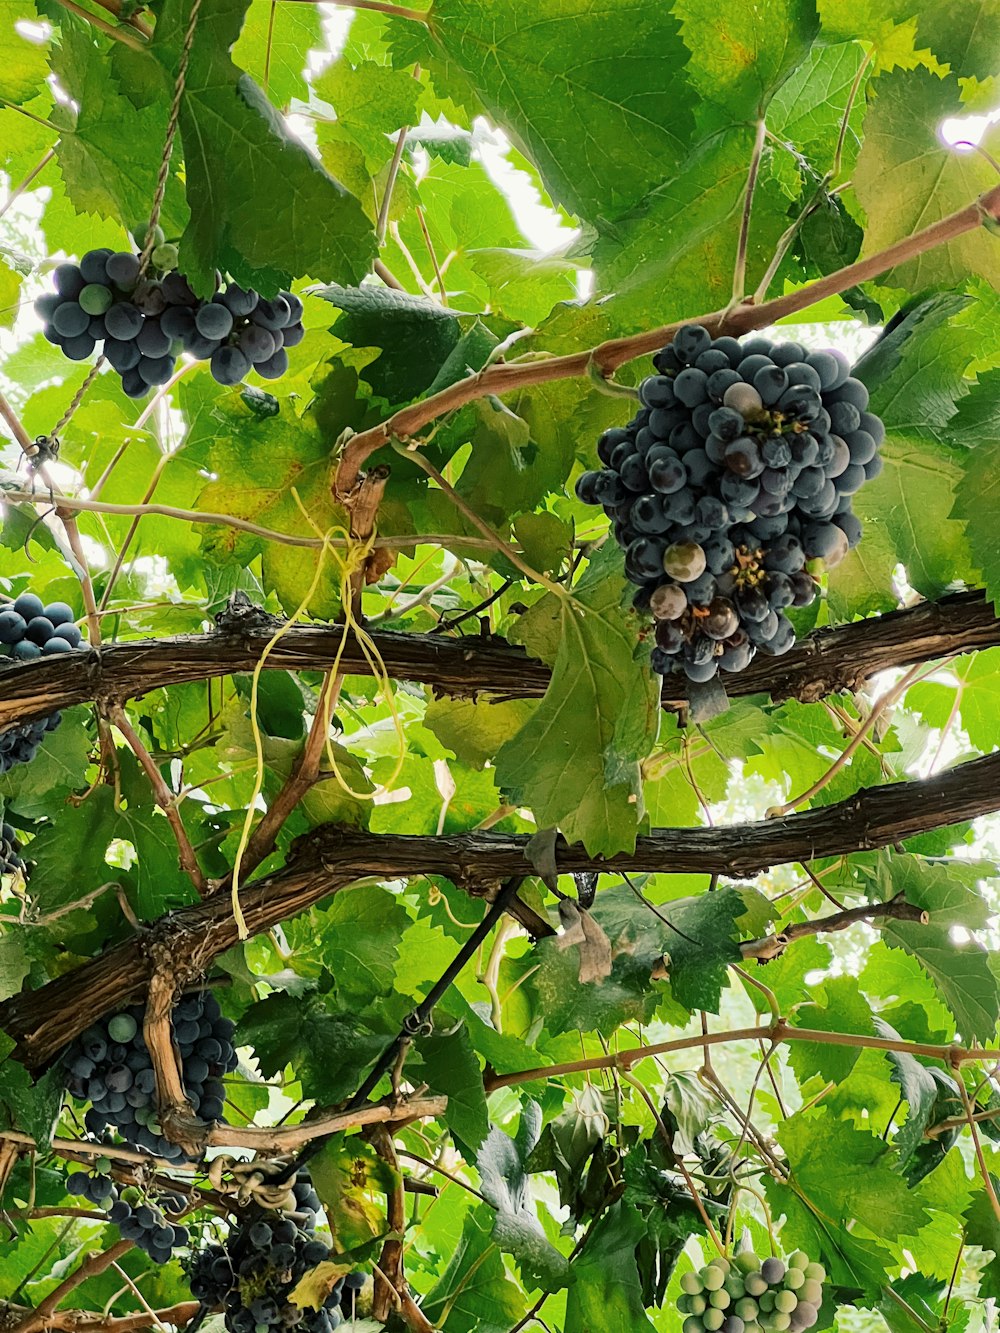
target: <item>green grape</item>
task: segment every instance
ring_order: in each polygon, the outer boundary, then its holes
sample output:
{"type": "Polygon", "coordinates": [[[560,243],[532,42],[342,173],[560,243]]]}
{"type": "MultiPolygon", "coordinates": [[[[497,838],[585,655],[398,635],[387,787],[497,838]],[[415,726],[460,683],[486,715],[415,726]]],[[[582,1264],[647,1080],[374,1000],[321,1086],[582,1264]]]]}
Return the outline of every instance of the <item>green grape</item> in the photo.
{"type": "Polygon", "coordinates": [[[692,1314],[701,1316],[708,1307],[708,1301],[703,1294],[689,1295],[687,1298],[690,1303],[689,1309],[692,1314]]]}
{"type": "Polygon", "coordinates": [[[766,1292],[768,1288],[768,1284],[759,1272],[748,1274],[745,1280],[745,1287],[747,1292],[750,1296],[757,1297],[766,1292]]]}
{"type": "Polygon", "coordinates": [[[734,1262],[737,1269],[746,1274],[752,1272],[759,1271],[761,1262],[758,1256],[751,1250],[742,1250],[735,1257],[734,1262]]]}
{"type": "Polygon", "coordinates": [[[806,1278],[821,1284],[826,1279],[826,1271],[822,1264],[816,1263],[809,1263],[804,1270],[806,1278]]]}
{"type": "Polygon", "coordinates": [[[778,1333],[782,1333],[790,1327],[791,1319],[791,1315],[778,1311],[774,1311],[770,1317],[770,1327],[778,1333]]]}
{"type": "Polygon", "coordinates": [[[687,1294],[692,1295],[701,1293],[703,1289],[703,1285],[698,1275],[692,1271],[688,1271],[681,1276],[680,1283],[681,1291],[687,1294]]]}
{"type": "Polygon", "coordinates": [[[702,1270],[700,1274],[701,1280],[704,1287],[707,1291],[712,1292],[716,1291],[722,1288],[724,1284],[726,1274],[718,1265],[713,1263],[702,1270]]]}
{"type": "Polygon", "coordinates": [[[797,1294],[800,1301],[812,1304],[819,1305],[822,1299],[822,1287],[820,1282],[807,1277],[797,1294]]]}
{"type": "Polygon", "coordinates": [[[793,1291],[784,1290],[776,1293],[774,1301],[775,1309],[784,1313],[790,1314],[794,1311],[798,1304],[798,1299],[793,1291]]]}
{"type": "Polygon", "coordinates": [[[775,1293],[769,1290],[765,1290],[758,1298],[758,1304],[762,1312],[768,1312],[773,1311],[774,1307],[775,1293]]]}
{"type": "Polygon", "coordinates": [[[792,1268],[804,1271],[810,1262],[809,1256],[802,1250],[797,1250],[792,1254],[788,1260],[788,1265],[791,1270],[792,1268]]]}
{"type": "Polygon", "coordinates": [[[744,1297],[736,1301],[734,1312],[741,1318],[748,1323],[756,1320],[759,1310],[757,1302],[750,1297],[744,1297]]]}
{"type": "Polygon", "coordinates": [[[723,1286],[722,1288],[712,1291],[709,1297],[709,1304],[713,1307],[722,1310],[726,1310],[731,1303],[732,1298],[723,1286]]]}
{"type": "Polygon", "coordinates": [[[139,1028],[135,1018],[128,1014],[118,1014],[108,1022],[108,1033],[114,1042],[126,1044],[132,1040],[139,1028]]]}
{"type": "Polygon", "coordinates": [[[104,314],[114,301],[110,289],[102,284],[92,283],[84,287],[77,299],[84,311],[91,316],[104,314]]]}
{"type": "Polygon", "coordinates": [[[682,1327],[682,1333],[703,1333],[703,1325],[701,1320],[692,1316],[690,1316],[684,1320],[682,1327]]]}
{"type": "Polygon", "coordinates": [[[793,1290],[798,1290],[806,1280],[805,1275],[802,1269],[795,1267],[790,1267],[786,1273],[784,1281],[786,1288],[793,1290]]]}
{"type": "Polygon", "coordinates": [[[724,1289],[735,1299],[743,1295],[745,1289],[743,1275],[736,1271],[731,1271],[726,1277],[724,1285],[724,1289]]]}
{"type": "Polygon", "coordinates": [[[677,1298],[676,1307],[678,1312],[685,1315],[694,1313],[691,1306],[692,1297],[686,1294],[683,1294],[677,1298]]]}
{"type": "Polygon", "coordinates": [[[714,1333],[721,1328],[725,1318],[723,1310],[711,1307],[702,1315],[702,1322],[705,1328],[710,1333],[714,1333]]]}
{"type": "Polygon", "coordinates": [[[172,243],[164,243],[156,245],[151,256],[154,266],[161,271],[171,271],[176,269],[178,261],[178,247],[172,243]]]}

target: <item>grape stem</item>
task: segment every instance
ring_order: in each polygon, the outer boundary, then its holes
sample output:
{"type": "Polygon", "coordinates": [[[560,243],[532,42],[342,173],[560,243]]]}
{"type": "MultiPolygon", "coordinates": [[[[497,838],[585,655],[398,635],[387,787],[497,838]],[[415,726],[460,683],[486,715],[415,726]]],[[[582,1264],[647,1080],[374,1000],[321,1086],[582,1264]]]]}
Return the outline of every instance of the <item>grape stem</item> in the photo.
{"type": "Polygon", "coordinates": [[[979,227],[988,216],[1000,222],[1000,185],[958,211],[869,257],[842,268],[828,276],[759,305],[743,303],[636,334],[606,341],[591,349],[565,355],[509,363],[499,362],[399,411],[380,424],[353,435],[342,452],[334,481],[335,495],[351,490],[367,458],[392,440],[412,441],[428,424],[468,403],[489,395],[504,395],[534,384],[587,375],[592,365],[605,377],[631,359],[646,356],[666,345],[683,324],[700,324],[715,336],[726,334],[738,335],[765,327],[891,269],[979,227]]]}
{"type": "Polygon", "coordinates": [[[120,1240],[104,1251],[91,1254],[44,1298],[35,1309],[13,1326],[11,1333],[38,1333],[42,1330],[54,1327],[52,1316],[67,1295],[89,1279],[105,1271],[133,1248],[132,1241],[120,1240]]]}
{"type": "Polygon", "coordinates": [[[139,38],[137,34],[121,26],[117,26],[92,13],[72,0],[56,0],[60,6],[78,17],[83,19],[104,34],[136,51],[144,51],[147,47],[147,43],[139,38]]]}
{"type": "Polygon", "coordinates": [[[955,1068],[965,1063],[996,1061],[1000,1055],[996,1049],[925,1043],[822,1030],[793,1027],[783,1020],[776,1024],[704,1034],[700,1033],[608,1055],[488,1077],[485,1081],[487,1093],[505,1087],[604,1069],[613,1069],[621,1073],[646,1058],[707,1045],[721,1045],[760,1040],[776,1044],[798,1041],[816,1042],[862,1049],[903,1052],[940,1060],[955,1068]]]}
{"type": "Polygon", "coordinates": [[[744,300],[746,293],[746,270],[752,209],[766,133],[765,121],[762,117],[757,123],[755,139],[750,160],[734,269],[732,296],[733,305],[737,305],[744,300]]]}
{"type": "Polygon", "coordinates": [[[166,816],[178,845],[181,867],[189,877],[202,898],[206,897],[210,891],[183,823],[174,794],[170,792],[159,769],[130,722],[121,705],[115,705],[109,710],[108,717],[121,734],[137,758],[147,777],[158,805],[166,816]]]}

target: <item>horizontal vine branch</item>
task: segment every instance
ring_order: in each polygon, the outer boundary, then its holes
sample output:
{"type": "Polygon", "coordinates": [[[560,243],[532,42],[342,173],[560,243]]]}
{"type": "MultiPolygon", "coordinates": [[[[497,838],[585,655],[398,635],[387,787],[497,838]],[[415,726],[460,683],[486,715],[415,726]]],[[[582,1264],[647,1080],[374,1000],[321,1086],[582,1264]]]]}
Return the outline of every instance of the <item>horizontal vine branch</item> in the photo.
{"type": "Polygon", "coordinates": [[[927,925],[930,919],[927,912],[908,902],[900,895],[883,903],[865,904],[823,917],[789,924],[782,931],[743,943],[740,950],[744,959],[768,960],[777,957],[795,940],[819,934],[840,932],[862,922],[875,924],[883,920],[903,920],[927,925]]]}
{"type": "MultiPolygon", "coordinates": [[[[200,1302],[188,1300],[163,1309],[150,1312],[142,1311],[123,1316],[109,1316],[93,1310],[72,1310],[58,1311],[48,1316],[45,1325],[45,1330],[55,1330],[59,1333],[137,1333],[141,1330],[153,1327],[174,1326],[181,1329],[190,1321],[200,1308],[200,1302]]],[[[16,1307],[7,1307],[14,1317],[25,1318],[31,1312],[20,1310],[16,1307]]],[[[0,1301],[0,1325],[2,1325],[5,1306],[0,1301]]]]}
{"type": "MultiPolygon", "coordinates": [[[[731,697],[765,694],[776,700],[794,698],[807,702],[860,686],[879,671],[1000,645],[1000,619],[981,591],[962,593],[837,628],[815,630],[780,659],[758,654],[748,668],[725,682],[731,697]]],[[[215,633],[104,645],[97,654],[51,657],[9,666],[0,675],[0,726],[46,716],[55,710],[95,700],[120,703],[161,687],[252,671],[279,623],[262,616],[241,623],[234,616],[215,633]]],[[[503,639],[370,631],[391,678],[421,682],[444,694],[463,697],[491,693],[508,697],[541,698],[550,680],[550,668],[503,639]]],[[[273,648],[264,665],[268,669],[319,671],[334,664],[343,632],[340,626],[293,626],[273,648]]],[[[347,674],[369,674],[370,666],[354,636],[350,634],[340,663],[347,674]]],[[[687,701],[683,681],[671,676],[663,683],[663,707],[677,709],[687,701]]]]}
{"type": "MultiPolygon", "coordinates": [[[[558,839],[554,853],[559,872],[635,870],[652,872],[719,874],[742,879],[779,864],[807,861],[891,845],[922,833],[1000,810],[1000,755],[997,751],[931,778],[863,790],[840,803],[773,820],[741,825],[658,830],[637,840],[635,851],[603,859],[558,839]]],[[[492,896],[503,879],[528,873],[528,838],[482,831],[441,836],[381,835],[325,824],[296,840],[286,867],[242,888],[241,904],[250,935],[258,934],[361,880],[443,875],[473,897],[492,896]]],[[[16,1056],[34,1069],[47,1065],[70,1040],[99,1017],[144,993],[163,949],[203,971],[213,959],[238,942],[238,932],[228,893],[218,894],[167,915],[140,936],[133,936],[35,991],[25,991],[0,1004],[0,1027],[16,1039],[16,1056]]],[[[516,901],[508,908],[514,915],[524,907],[516,901]]]]}
{"type": "Polygon", "coordinates": [[[799,1041],[889,1052],[905,1052],[911,1055],[938,1059],[954,1067],[967,1063],[993,1063],[1000,1059],[1000,1051],[995,1049],[914,1042],[899,1038],[888,1038],[792,1026],[783,1018],[774,1024],[712,1033],[699,1033],[603,1056],[590,1057],[576,1061],[491,1076],[486,1080],[487,1091],[548,1078],[607,1069],[627,1070],[643,1059],[690,1049],[744,1042],[762,1041],[769,1044],[799,1041]]]}
{"type": "Polygon", "coordinates": [[[685,323],[700,323],[715,336],[741,334],[766,327],[787,316],[870,279],[981,226],[987,217],[1000,220],[1000,185],[962,209],[874,255],[858,261],[797,290],[758,304],[746,303],[682,320],[653,330],[608,341],[581,352],[545,359],[508,363],[499,362],[401,410],[383,422],[353,436],[344,449],[334,485],[336,494],[345,494],[354,486],[367,459],[391,439],[410,440],[432,422],[472,401],[491,395],[500,396],[531,385],[583,376],[594,370],[606,376],[631,359],[651,354],[671,340],[678,327],[685,323]]]}

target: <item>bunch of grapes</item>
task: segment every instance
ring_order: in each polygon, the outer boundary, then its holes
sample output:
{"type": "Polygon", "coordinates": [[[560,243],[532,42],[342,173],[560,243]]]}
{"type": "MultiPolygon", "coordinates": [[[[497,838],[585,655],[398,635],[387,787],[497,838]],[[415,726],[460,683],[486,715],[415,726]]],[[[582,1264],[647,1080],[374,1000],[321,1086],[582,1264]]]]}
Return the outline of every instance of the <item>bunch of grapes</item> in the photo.
{"type": "Polygon", "coordinates": [[[48,717],[27,723],[14,725],[0,732],[0,774],[5,773],[16,765],[29,763],[34,757],[46,734],[56,729],[62,721],[61,713],[57,712],[48,717]]]}
{"type": "Polygon", "coordinates": [[[67,653],[80,646],[83,639],[82,631],[75,623],[75,612],[68,604],[61,602],[43,603],[40,598],[29,592],[24,592],[0,612],[0,655],[20,661],[67,653]]]}
{"type": "Polygon", "coordinates": [[[4,821],[0,827],[0,875],[20,874],[24,875],[26,871],[25,863],[21,855],[23,847],[17,836],[14,827],[4,821]]]}
{"type": "MultiPolygon", "coordinates": [[[[69,1194],[83,1197],[105,1211],[109,1221],[117,1226],[122,1238],[131,1241],[155,1262],[161,1264],[169,1260],[174,1250],[188,1244],[189,1233],[186,1227],[169,1222],[158,1204],[149,1199],[144,1199],[138,1188],[130,1187],[120,1192],[111,1177],[96,1171],[78,1170],[67,1176],[67,1190],[69,1194]]],[[[170,1212],[177,1213],[183,1210],[186,1201],[182,1195],[166,1194],[163,1201],[170,1212]]]]}
{"type": "Polygon", "coordinates": [[[762,1260],[752,1251],[742,1250],[731,1261],[719,1256],[698,1272],[686,1272],[681,1279],[682,1294],[678,1301],[678,1311],[686,1316],[682,1326],[683,1333],[781,1333],[802,1333],[817,1322],[826,1274],[822,1265],[811,1262],[803,1251],[797,1251],[786,1261],[773,1257],[762,1260]]]}
{"type": "Polygon", "coordinates": [[[256,1207],[229,1235],[226,1244],[210,1245],[192,1257],[188,1268],[191,1293],[207,1307],[223,1306],[226,1328],[232,1333],[261,1333],[300,1326],[304,1333],[329,1333],[355,1314],[355,1298],[365,1282],[364,1274],[355,1271],[339,1279],[320,1310],[299,1307],[289,1300],[290,1293],[304,1274],[331,1256],[331,1249],[314,1231],[321,1204],[306,1173],[300,1171],[293,1186],[296,1207],[294,1213],[270,1213],[256,1207]]]}
{"type": "Polygon", "coordinates": [[[629,425],[604,432],[597,447],[604,469],[583,473],[575,491],[583,502],[601,505],[612,520],[615,537],[624,550],[626,575],[637,585],[636,606],[650,610],[657,623],[653,666],[660,674],[681,670],[695,683],[745,669],[758,649],[777,656],[791,649],[796,635],[785,610],[808,605],[817,595],[816,575],[838,564],[861,539],[861,524],[851,509],[851,496],[881,469],[882,421],[869,411],[866,386],[850,376],[847,361],[837,352],[810,353],[798,343],[774,343],[760,336],[741,343],[729,336],[713,340],[704,327],[689,325],[653,358],[656,372],[640,385],[641,407],[629,425]]]}
{"type": "MultiPolygon", "coordinates": [[[[69,1094],[78,1099],[92,1102],[84,1117],[87,1131],[100,1137],[110,1125],[125,1141],[170,1161],[184,1158],[183,1150],[163,1136],[157,1117],[154,1068],[143,1035],[143,1006],[133,1006],[86,1030],[72,1042],[63,1055],[69,1094]]],[[[235,1024],[221,1014],[215,995],[206,991],[183,998],[171,1015],[173,1037],[181,1059],[182,1080],[187,1097],[202,1120],[211,1121],[221,1119],[224,1106],[224,1087],[220,1076],[236,1068],[237,1057],[232,1041],[235,1024]]]]}
{"type": "Polygon", "coordinates": [[[100,342],[107,361],[121,377],[123,391],[131,398],[143,398],[152,387],[166,384],[182,351],[210,363],[213,376],[222,385],[237,385],[252,369],[265,378],[276,379],[285,373],[288,363],[286,350],[303,339],[301,300],[285,290],[271,300],[231,282],[221,285],[209,301],[198,298],[176,268],[177,252],[174,245],[162,244],[152,251],[152,274],[140,277],[140,258],[131,252],[114,252],[105,248],[88,251],[79,264],[62,263],[54,271],[55,292],[40,296],[34,306],[44,325],[44,336],[73,360],[87,360],[100,342]]]}

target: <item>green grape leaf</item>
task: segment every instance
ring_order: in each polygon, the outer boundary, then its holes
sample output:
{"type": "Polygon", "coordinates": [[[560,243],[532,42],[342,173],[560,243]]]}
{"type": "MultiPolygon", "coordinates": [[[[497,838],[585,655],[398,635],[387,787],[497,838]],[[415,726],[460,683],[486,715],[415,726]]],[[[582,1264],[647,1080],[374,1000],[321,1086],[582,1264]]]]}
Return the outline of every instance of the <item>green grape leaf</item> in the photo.
{"type": "Polygon", "coordinates": [[[891,1165],[894,1154],[874,1135],[824,1113],[791,1116],[782,1123],[778,1136],[789,1163],[790,1177],[788,1184],[769,1178],[764,1186],[774,1214],[785,1213],[786,1246],[797,1245],[825,1264],[833,1282],[871,1292],[880,1290],[890,1258],[884,1242],[918,1233],[926,1218],[923,1208],[891,1165]]]}
{"type": "MultiPolygon", "coordinates": [[[[895,430],[887,435],[881,451],[884,470],[855,496],[853,508],[865,527],[862,542],[829,575],[829,605],[836,621],[896,607],[898,598],[891,585],[896,563],[903,563],[909,583],[925,596],[935,599],[957,580],[975,581],[971,544],[962,521],[961,498],[968,484],[969,469],[961,455],[925,436],[895,430]]],[[[982,491],[978,492],[977,503],[983,505],[982,491]]]]}
{"type": "MultiPolygon", "coordinates": [[[[610,297],[601,307],[615,333],[630,332],[663,321],[663,293],[669,290],[671,314],[681,317],[712,309],[730,299],[742,207],[754,135],[751,127],[742,126],[708,137],[671,174],[658,173],[659,183],[632,210],[604,229],[593,254],[601,291],[610,297]]],[[[758,191],[748,254],[749,288],[760,277],[786,224],[787,200],[763,182],[758,191]]]]}
{"type": "Polygon", "coordinates": [[[5,7],[4,24],[0,28],[0,97],[11,103],[22,104],[31,101],[38,93],[48,75],[47,52],[48,41],[36,31],[29,34],[17,28],[17,23],[37,25],[37,13],[34,6],[21,0],[14,0],[5,7]]]}
{"type": "MultiPolygon", "coordinates": [[[[862,993],[855,977],[844,976],[826,979],[822,988],[824,1003],[814,1001],[797,1006],[794,1017],[794,1026],[819,1030],[874,1035],[874,1022],[870,1004],[862,993]]],[[[789,1060],[801,1085],[817,1074],[824,1082],[843,1083],[855,1066],[861,1053],[860,1049],[817,1042],[795,1041],[791,1046],[789,1060]]]]}
{"type": "Polygon", "coordinates": [[[324,998],[316,994],[301,996],[278,991],[251,1006],[239,1021],[239,1041],[253,1046],[263,1075],[270,1078],[292,1064],[306,1094],[322,1104],[335,1103],[353,1093],[368,1067],[388,1044],[389,1036],[378,1034],[356,1015],[333,1013],[324,998]]]}
{"type": "Polygon", "coordinates": [[[310,51],[322,47],[323,35],[319,12],[311,5],[274,5],[268,0],[251,0],[238,38],[232,50],[233,63],[247,72],[278,107],[286,107],[293,97],[305,98],[309,93],[304,75],[310,51]]]}
{"type": "MultiPolygon", "coordinates": [[[[211,291],[216,268],[227,269],[239,283],[272,292],[298,275],[348,282],[360,280],[374,253],[374,237],[360,204],[291,136],[257,85],[234,64],[229,54],[243,23],[247,0],[220,0],[200,21],[190,60],[179,116],[191,219],[181,238],[181,265],[197,291],[211,291]],[[255,202],[267,196],[270,205],[265,212],[255,202]]],[[[187,25],[187,7],[182,0],[165,0],[150,51],[173,81],[182,37],[187,25]]]]}
{"type": "Polygon", "coordinates": [[[655,1328],[645,1311],[635,1251],[647,1230],[640,1213],[623,1200],[619,1200],[601,1217],[588,1234],[587,1242],[574,1263],[573,1270],[576,1280],[571,1286],[567,1298],[565,1333],[587,1333],[599,1329],[613,1329],[638,1333],[655,1328]]]}
{"type": "Polygon", "coordinates": [[[997,979],[990,967],[990,954],[974,939],[961,942],[953,939],[949,927],[895,921],[886,923],[882,933],[884,941],[891,947],[903,949],[913,957],[932,981],[955,1018],[960,1033],[968,1041],[987,1043],[993,1038],[1000,1015],[1000,990],[997,979]]]}
{"type": "Polygon", "coordinates": [[[617,215],[644,194],[650,182],[662,176],[666,164],[677,160],[693,127],[693,117],[680,91],[687,52],[679,36],[679,25],[669,12],[632,0],[620,0],[611,24],[605,11],[590,0],[518,0],[485,10],[476,0],[434,0],[431,30],[440,49],[462,72],[483,104],[537,167],[552,197],[591,222],[617,215]],[[552,96],[553,79],[558,80],[560,95],[552,96]]]}
{"type": "Polygon", "coordinates": [[[952,517],[964,523],[971,555],[982,574],[982,581],[991,600],[995,603],[1000,602],[1000,533],[989,518],[997,501],[999,481],[992,448],[980,447],[973,450],[955,487],[952,517]]]}
{"type": "Polygon", "coordinates": [[[524,1301],[520,1290],[507,1275],[500,1249],[492,1237],[495,1215],[493,1208],[483,1205],[467,1214],[447,1265],[421,1303],[422,1314],[436,1326],[447,1316],[449,1333],[507,1333],[524,1311],[524,1301]]]}
{"type": "Polygon", "coordinates": [[[759,8],[749,5],[721,6],[709,0],[678,0],[673,11],[682,21],[681,37],[692,52],[686,71],[695,91],[701,96],[703,115],[706,103],[719,105],[726,123],[763,116],[774,93],[806,57],[820,27],[814,0],[781,0],[759,8]]]}
{"type": "MultiPolygon", "coordinates": [[[[142,226],[147,219],[156,184],[158,164],[148,146],[163,143],[167,126],[166,112],[162,102],[153,102],[138,110],[123,93],[113,73],[108,70],[93,29],[69,14],[60,15],[60,42],[52,57],[52,68],[79,109],[75,116],[60,109],[59,116],[65,123],[55,148],[67,194],[77,210],[117,221],[127,229],[142,226]],[[122,134],[122,126],[128,124],[130,133],[122,134]]],[[[187,222],[188,212],[174,174],[170,174],[161,217],[164,229],[174,236],[187,222]]]]}
{"type": "MultiPolygon", "coordinates": [[[[974,201],[997,182],[994,170],[978,154],[950,149],[939,140],[937,128],[942,119],[959,111],[959,90],[956,82],[919,69],[880,75],[873,88],[873,99],[865,118],[863,142],[854,173],[854,187],[867,220],[863,255],[874,253],[974,201]]],[[[997,283],[997,239],[982,226],[893,268],[881,281],[915,291],[940,284],[961,287],[971,274],[997,283]]],[[[999,132],[994,131],[983,140],[984,149],[996,151],[999,132]]]]}
{"type": "Polygon", "coordinates": [[[546,1238],[530,1194],[526,1163],[539,1138],[542,1114],[536,1104],[529,1102],[523,1107],[518,1135],[514,1139],[498,1128],[491,1131],[477,1154],[476,1163],[483,1195],[497,1211],[492,1237],[502,1250],[515,1258],[528,1284],[550,1292],[568,1285],[570,1280],[569,1262],[546,1238]]]}
{"type": "Polygon", "coordinates": [[[560,601],[557,610],[561,631],[550,687],[526,724],[497,755],[497,781],[513,803],[532,806],[540,827],[559,825],[569,841],[582,841],[591,854],[633,848],[639,813],[639,765],[655,735],[659,710],[657,682],[635,645],[633,621],[620,607],[623,594],[619,555],[604,548],[592,562],[574,590],[574,602],[560,601]]]}
{"type": "Polygon", "coordinates": [[[962,78],[975,77],[984,80],[997,73],[1000,47],[1000,11],[991,0],[956,0],[946,11],[935,5],[920,8],[917,32],[918,44],[930,46],[938,60],[948,65],[952,75],[962,78]]]}
{"type": "Polygon", "coordinates": [[[478,1149],[489,1132],[489,1120],[481,1066],[475,1054],[467,1025],[462,1024],[455,1031],[433,1035],[420,1041],[421,1080],[427,1083],[431,1095],[442,1094],[448,1096],[448,1106],[442,1118],[460,1142],[473,1150],[478,1149]]]}
{"type": "Polygon", "coordinates": [[[316,289],[315,294],[327,300],[341,312],[331,328],[335,336],[356,347],[381,349],[380,354],[365,368],[364,377],[378,395],[391,403],[403,402],[418,396],[429,386],[459,341],[461,332],[457,316],[429,299],[378,287],[349,288],[333,285],[316,289]]]}

